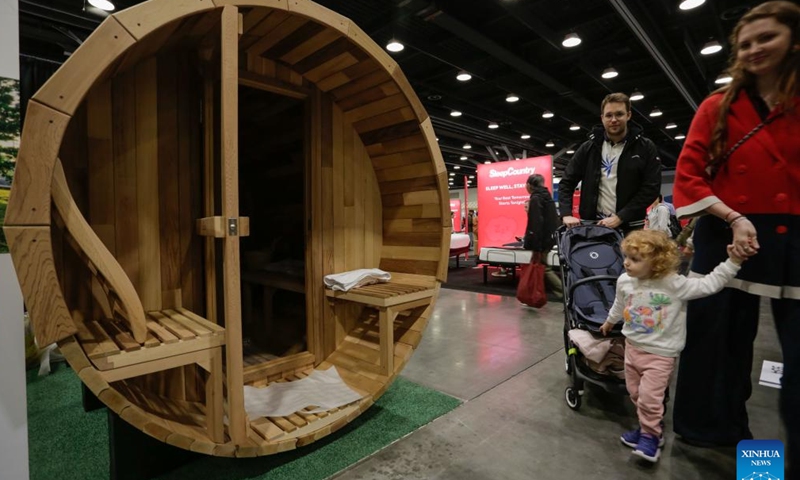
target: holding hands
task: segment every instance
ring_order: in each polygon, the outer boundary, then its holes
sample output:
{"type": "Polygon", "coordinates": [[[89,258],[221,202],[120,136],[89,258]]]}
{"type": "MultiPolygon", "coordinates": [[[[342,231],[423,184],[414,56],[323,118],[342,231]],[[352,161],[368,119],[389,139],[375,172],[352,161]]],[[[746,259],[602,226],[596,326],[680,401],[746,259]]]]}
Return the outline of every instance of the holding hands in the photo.
{"type": "Polygon", "coordinates": [[[758,253],[760,246],[758,243],[755,228],[751,222],[743,215],[733,212],[734,216],[728,223],[733,232],[733,241],[732,245],[728,250],[729,256],[733,259],[733,254],[743,260],[758,253]],[[731,247],[733,247],[733,251],[731,253],[731,247]]]}

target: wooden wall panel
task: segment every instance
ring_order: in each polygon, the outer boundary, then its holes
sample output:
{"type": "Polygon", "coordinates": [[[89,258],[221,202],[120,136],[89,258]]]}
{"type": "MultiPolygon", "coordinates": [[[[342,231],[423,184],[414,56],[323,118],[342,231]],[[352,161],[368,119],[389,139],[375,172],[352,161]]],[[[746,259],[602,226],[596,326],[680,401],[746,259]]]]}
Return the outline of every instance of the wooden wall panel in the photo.
{"type": "MultiPolygon", "coordinates": [[[[200,215],[202,186],[200,180],[199,114],[196,71],[179,51],[149,58],[113,80],[95,86],[87,97],[85,131],[87,168],[83,175],[68,175],[85,179],[89,206],[83,211],[90,224],[109,250],[118,260],[136,288],[146,310],[153,310],[183,306],[203,315],[203,278],[200,239],[194,232],[194,222],[200,215]]],[[[96,284],[93,289],[97,303],[92,309],[92,318],[107,317],[110,313],[96,284]]],[[[72,188],[76,201],[80,192],[72,188]]]]}
{"type": "Polygon", "coordinates": [[[157,95],[158,78],[156,58],[152,57],[138,65],[135,70],[136,86],[136,192],[138,219],[139,281],[139,294],[145,311],[162,309],[161,294],[162,290],[161,271],[161,231],[159,217],[160,190],[159,185],[159,140],[157,95]]]}
{"type": "MultiPolygon", "coordinates": [[[[92,89],[87,96],[88,178],[88,187],[89,205],[87,213],[87,221],[112,255],[116,254],[115,203],[113,147],[112,96],[111,81],[101,83],[92,89]]],[[[92,291],[94,300],[91,315],[92,321],[110,317],[110,307],[98,281],[93,279],[92,291]]]]}
{"type": "Polygon", "coordinates": [[[114,162],[115,210],[116,257],[140,294],[138,235],[138,210],[136,180],[136,84],[135,69],[115,78],[112,88],[113,104],[113,130],[114,162]]]}
{"type": "Polygon", "coordinates": [[[178,128],[177,132],[178,154],[177,158],[179,175],[177,180],[180,200],[180,212],[179,225],[180,235],[181,287],[182,303],[184,307],[201,315],[205,315],[204,264],[203,240],[195,232],[195,221],[202,217],[202,177],[203,159],[202,140],[200,136],[201,121],[200,100],[202,83],[196,73],[196,69],[186,55],[179,55],[174,60],[178,66],[178,90],[176,94],[178,113],[178,128]]]}
{"type": "Polygon", "coordinates": [[[158,179],[157,184],[159,192],[159,228],[161,232],[160,247],[162,304],[164,308],[174,308],[182,305],[181,291],[180,220],[180,193],[178,179],[181,175],[178,168],[179,148],[174,136],[178,129],[178,99],[177,66],[174,58],[170,56],[161,56],[158,61],[158,119],[158,179]]]}
{"type": "MultiPolygon", "coordinates": [[[[75,112],[64,135],[59,154],[75,204],[85,213],[88,207],[88,200],[87,169],[88,165],[87,116],[87,108],[83,103],[75,112]]],[[[64,235],[63,228],[52,228],[54,256],[65,300],[71,311],[76,309],[85,312],[91,312],[93,308],[93,303],[91,298],[92,278],[75,249],[71,247],[64,235]]]]}

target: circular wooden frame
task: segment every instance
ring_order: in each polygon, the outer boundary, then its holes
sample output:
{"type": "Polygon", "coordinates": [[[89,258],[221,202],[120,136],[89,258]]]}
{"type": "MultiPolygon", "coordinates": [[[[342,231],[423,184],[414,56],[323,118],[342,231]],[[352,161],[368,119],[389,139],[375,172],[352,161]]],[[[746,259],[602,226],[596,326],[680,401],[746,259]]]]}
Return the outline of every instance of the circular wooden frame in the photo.
{"type": "MultiPolygon", "coordinates": [[[[109,16],[30,101],[6,219],[6,235],[40,346],[57,342],[81,379],[106,405],[131,424],[161,441],[190,450],[221,456],[252,456],[272,454],[308,444],[334,431],[355,418],[385,391],[416,349],[446,272],[451,227],[446,172],[428,115],[396,63],[357,26],[338,14],[307,0],[152,0],[109,16]],[[324,416],[304,416],[298,426],[271,419],[246,419],[240,394],[224,397],[230,424],[222,433],[220,412],[223,404],[221,391],[206,390],[206,406],[185,414],[216,421],[221,432],[204,431],[201,424],[183,424],[166,409],[129,392],[122,373],[108,373],[109,361],[95,359],[87,350],[81,319],[90,315],[67,303],[53,251],[53,232],[66,227],[103,283],[107,280],[141,330],[131,327],[131,338],[147,351],[144,311],[136,298],[142,286],[133,284],[109,254],[72,201],[59,160],[68,126],[93,89],[152,58],[159,50],[181,40],[196,46],[200,56],[218,56],[220,69],[223,155],[237,156],[235,142],[226,141],[225,109],[236,101],[235,84],[256,83],[272,91],[311,100],[312,108],[335,113],[333,118],[350,128],[363,146],[380,199],[380,261],[378,267],[395,272],[403,285],[374,296],[334,295],[321,289],[321,275],[332,273],[333,261],[308,269],[317,280],[306,287],[321,311],[342,303],[376,312],[374,319],[360,325],[362,337],[350,332],[349,342],[314,348],[308,364],[274,369],[268,381],[302,379],[311,369],[337,366],[346,382],[364,394],[362,400],[324,416]],[[399,330],[395,318],[400,312],[415,318],[399,330]],[[338,350],[346,343],[351,350],[344,354],[338,350]],[[51,203],[58,207],[59,216],[51,212],[51,203]],[[241,58],[249,63],[243,68],[237,64],[241,58]],[[220,409],[212,414],[212,399],[220,409]]],[[[192,353],[192,359],[210,373],[207,382],[222,370],[221,347],[227,349],[226,377],[229,391],[244,381],[237,371],[236,355],[241,356],[241,331],[228,324],[223,332],[201,322],[199,329],[220,340],[192,353]]],[[[315,147],[325,150],[328,140],[318,126],[311,129],[315,147]]],[[[312,185],[326,191],[324,174],[312,173],[312,185]]],[[[329,248],[320,239],[309,248],[329,248]]],[[[312,205],[323,205],[324,199],[312,196],[312,205]]],[[[150,374],[152,368],[138,370],[150,374]]]]}

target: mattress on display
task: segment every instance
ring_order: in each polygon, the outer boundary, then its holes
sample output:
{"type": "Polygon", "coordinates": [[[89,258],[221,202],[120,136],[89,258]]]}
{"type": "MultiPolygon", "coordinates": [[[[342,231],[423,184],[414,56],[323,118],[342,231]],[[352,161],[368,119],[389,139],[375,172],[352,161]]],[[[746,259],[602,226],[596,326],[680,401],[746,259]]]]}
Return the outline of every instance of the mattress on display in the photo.
{"type": "Polygon", "coordinates": [[[462,249],[470,246],[470,235],[463,233],[451,233],[450,248],[451,250],[462,249]]]}
{"type": "MultiPolygon", "coordinates": [[[[505,246],[501,247],[481,247],[480,250],[478,263],[501,266],[521,265],[530,263],[533,252],[517,247],[512,247],[505,246]]],[[[547,253],[546,264],[552,266],[559,266],[557,251],[554,249],[547,253]]]]}

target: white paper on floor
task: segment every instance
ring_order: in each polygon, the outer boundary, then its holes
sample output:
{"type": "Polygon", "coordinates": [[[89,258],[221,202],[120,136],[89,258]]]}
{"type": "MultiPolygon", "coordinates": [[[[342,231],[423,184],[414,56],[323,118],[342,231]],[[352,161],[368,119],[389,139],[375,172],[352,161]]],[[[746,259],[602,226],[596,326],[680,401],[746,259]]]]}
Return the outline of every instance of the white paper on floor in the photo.
{"type": "Polygon", "coordinates": [[[245,386],[244,391],[245,408],[249,418],[286,416],[312,406],[319,407],[313,410],[307,410],[308,414],[321,412],[348,404],[361,399],[361,395],[348,387],[339,375],[335,367],[331,367],[327,371],[315,370],[307,377],[297,381],[278,383],[273,383],[264,388],[245,386]]]}
{"type": "Polygon", "coordinates": [[[763,362],[759,383],[761,385],[780,389],[781,385],[780,381],[783,373],[783,364],[778,362],[766,361],[763,362]]]}

